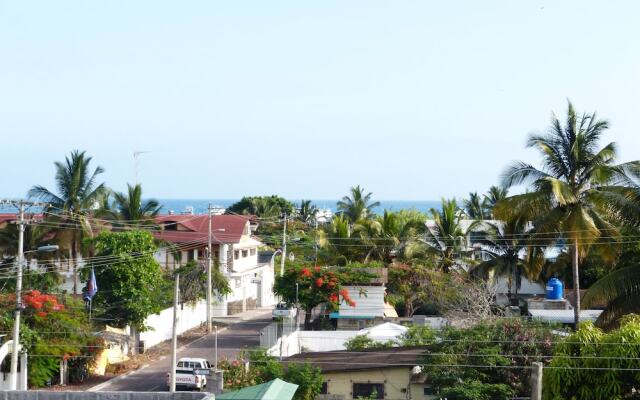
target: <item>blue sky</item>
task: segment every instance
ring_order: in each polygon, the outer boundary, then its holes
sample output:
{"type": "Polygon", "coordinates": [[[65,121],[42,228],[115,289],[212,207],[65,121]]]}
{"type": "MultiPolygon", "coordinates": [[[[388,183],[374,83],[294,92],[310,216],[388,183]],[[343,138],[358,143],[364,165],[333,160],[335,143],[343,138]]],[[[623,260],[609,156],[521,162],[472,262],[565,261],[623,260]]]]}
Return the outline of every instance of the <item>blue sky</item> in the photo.
{"type": "Polygon", "coordinates": [[[0,1],[0,196],[23,196],[32,184],[53,185],[53,161],[62,159],[71,149],[86,149],[105,170],[104,181],[119,190],[134,179],[133,150],[148,150],[140,159],[139,177],[147,196],[162,198],[234,198],[246,194],[279,194],[292,198],[337,198],[359,183],[382,199],[428,200],[480,191],[497,182],[499,173],[511,159],[537,160],[534,152],[523,148],[528,133],[546,128],[552,111],[563,114],[569,97],[579,110],[596,111],[613,123],[607,139],[619,142],[621,160],[640,158],[640,135],[636,121],[640,106],[640,2],[631,1],[482,1],[232,1],[0,1]]]}

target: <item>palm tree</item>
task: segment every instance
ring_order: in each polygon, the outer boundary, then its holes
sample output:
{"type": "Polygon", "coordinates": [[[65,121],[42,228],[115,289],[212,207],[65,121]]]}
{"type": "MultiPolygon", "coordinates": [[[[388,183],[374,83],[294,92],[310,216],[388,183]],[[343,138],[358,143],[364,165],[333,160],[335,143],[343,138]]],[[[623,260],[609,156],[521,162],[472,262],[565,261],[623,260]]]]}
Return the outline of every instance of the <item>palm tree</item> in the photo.
{"type": "Polygon", "coordinates": [[[308,224],[315,223],[316,221],[316,215],[318,212],[318,208],[313,204],[311,200],[301,200],[300,205],[298,209],[298,217],[304,222],[308,224]]]}
{"type": "Polygon", "coordinates": [[[495,277],[506,277],[508,284],[508,296],[510,301],[517,297],[523,276],[530,280],[537,280],[545,261],[543,246],[531,246],[530,232],[531,227],[528,221],[517,215],[502,216],[504,222],[499,223],[485,222],[482,228],[484,237],[475,242],[480,245],[483,252],[487,255],[489,259],[471,267],[470,275],[487,279],[492,272],[495,277]]]}
{"type": "Polygon", "coordinates": [[[485,206],[484,202],[478,194],[477,192],[469,193],[469,199],[463,200],[464,209],[467,216],[472,219],[481,220],[485,220],[485,206]]]}
{"type": "Polygon", "coordinates": [[[502,200],[506,198],[508,194],[508,189],[503,187],[495,186],[491,186],[487,194],[483,195],[483,200],[482,202],[484,210],[485,216],[490,219],[494,218],[493,214],[493,210],[497,203],[502,200]]]}
{"type": "Polygon", "coordinates": [[[374,215],[373,209],[380,206],[380,202],[371,202],[372,193],[370,192],[365,194],[364,188],[361,188],[359,185],[350,189],[350,196],[344,196],[337,204],[338,213],[344,215],[351,224],[355,223],[359,220],[364,219],[368,219],[374,215]]]}
{"type": "Polygon", "coordinates": [[[352,230],[349,221],[343,215],[336,215],[324,228],[318,232],[318,243],[321,248],[329,250],[331,256],[328,262],[340,265],[345,265],[354,260],[359,258],[360,253],[362,253],[362,248],[357,245],[354,241],[355,237],[352,236],[352,230]]]}
{"type": "Polygon", "coordinates": [[[613,142],[598,150],[598,145],[601,135],[610,126],[606,120],[598,120],[595,113],[578,115],[569,101],[565,125],[554,115],[547,133],[543,135],[530,135],[526,146],[538,149],[542,157],[542,169],[523,162],[515,162],[503,173],[503,186],[507,188],[521,184],[530,184],[529,192],[508,198],[499,203],[497,208],[513,208],[524,218],[533,222],[537,232],[541,234],[553,233],[546,238],[564,236],[572,245],[572,268],[576,298],[575,323],[577,329],[580,311],[579,274],[579,261],[593,244],[597,244],[608,250],[608,255],[613,258],[616,250],[616,240],[619,235],[617,223],[633,218],[628,211],[627,188],[617,185],[632,172],[638,171],[640,163],[636,161],[620,165],[615,165],[616,147],[613,142]]]}
{"type": "Polygon", "coordinates": [[[450,272],[457,263],[460,256],[466,240],[466,232],[461,223],[463,218],[463,214],[459,208],[455,199],[446,200],[442,199],[441,211],[431,208],[430,213],[431,221],[427,221],[427,228],[425,234],[425,243],[430,249],[438,257],[441,270],[446,273],[450,272]]]}
{"type": "Polygon", "coordinates": [[[84,151],[73,150],[69,156],[65,158],[65,162],[55,162],[56,173],[55,178],[58,195],[43,186],[33,186],[28,193],[29,197],[36,198],[49,203],[51,219],[64,224],[58,231],[61,241],[67,242],[71,252],[74,279],[73,290],[77,294],[77,270],[76,266],[82,240],[84,235],[93,236],[92,227],[87,214],[101,201],[107,190],[104,184],[96,182],[98,176],[104,172],[103,168],[97,167],[91,172],[89,165],[92,158],[85,155],[84,151]]]}
{"type": "Polygon", "coordinates": [[[141,226],[154,224],[154,217],[158,215],[162,207],[155,199],[143,201],[142,196],[142,189],[140,183],[133,186],[127,184],[128,189],[126,193],[117,192],[113,193],[114,202],[112,206],[107,204],[108,208],[104,211],[109,218],[114,221],[114,226],[122,228],[123,227],[133,228],[141,226]]]}
{"type": "Polygon", "coordinates": [[[404,257],[406,254],[406,249],[419,242],[419,236],[425,232],[426,215],[419,213],[414,213],[409,210],[404,210],[397,212],[391,212],[386,209],[382,215],[369,220],[361,220],[354,227],[354,235],[360,238],[361,246],[365,246],[367,252],[364,261],[366,263],[373,259],[389,263],[395,257],[404,257]]]}

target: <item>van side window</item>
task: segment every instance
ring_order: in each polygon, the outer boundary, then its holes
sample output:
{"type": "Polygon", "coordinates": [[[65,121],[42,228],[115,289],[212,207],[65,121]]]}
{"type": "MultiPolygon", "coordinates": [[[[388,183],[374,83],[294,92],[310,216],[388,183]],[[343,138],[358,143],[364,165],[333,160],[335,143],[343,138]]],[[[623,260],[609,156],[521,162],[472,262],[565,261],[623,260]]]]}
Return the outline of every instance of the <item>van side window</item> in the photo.
{"type": "Polygon", "coordinates": [[[184,367],[184,362],[180,361],[182,362],[178,362],[177,367],[184,367]]]}

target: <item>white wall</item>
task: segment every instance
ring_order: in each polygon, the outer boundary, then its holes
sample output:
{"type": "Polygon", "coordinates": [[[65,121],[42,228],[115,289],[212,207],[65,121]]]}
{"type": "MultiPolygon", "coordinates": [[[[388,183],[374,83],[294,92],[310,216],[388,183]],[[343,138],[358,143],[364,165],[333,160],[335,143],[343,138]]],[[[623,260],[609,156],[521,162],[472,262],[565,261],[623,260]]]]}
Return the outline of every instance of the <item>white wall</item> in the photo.
{"type": "Polygon", "coordinates": [[[317,352],[328,351],[345,350],[345,343],[350,339],[356,336],[359,331],[296,331],[285,337],[281,348],[281,342],[280,338],[276,344],[268,350],[270,355],[279,356],[282,349],[282,356],[286,357],[305,352],[317,352]]]}
{"type": "MultiPolygon", "coordinates": [[[[173,313],[173,308],[167,308],[159,313],[147,317],[144,324],[150,328],[140,334],[140,340],[144,341],[146,349],[163,341],[171,339],[172,335],[173,313]]],[[[194,304],[186,304],[178,308],[178,318],[177,333],[181,334],[206,322],[206,300],[201,300],[194,304]]],[[[217,316],[226,315],[226,304],[214,304],[212,307],[213,316],[217,316]]]]}

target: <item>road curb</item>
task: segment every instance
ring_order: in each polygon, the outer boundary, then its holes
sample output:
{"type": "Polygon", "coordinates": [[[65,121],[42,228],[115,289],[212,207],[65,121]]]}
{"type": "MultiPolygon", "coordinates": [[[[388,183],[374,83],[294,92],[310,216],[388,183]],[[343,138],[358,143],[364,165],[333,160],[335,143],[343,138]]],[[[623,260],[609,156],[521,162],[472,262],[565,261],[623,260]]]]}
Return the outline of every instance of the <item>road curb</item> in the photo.
{"type": "Polygon", "coordinates": [[[86,389],[86,391],[90,392],[94,392],[98,391],[111,384],[125,378],[126,377],[134,373],[142,370],[150,366],[148,365],[150,364],[144,364],[139,368],[118,376],[107,381],[99,384],[90,388],[86,389]]]}
{"type": "MultiPolygon", "coordinates": [[[[144,364],[139,368],[113,378],[109,380],[92,387],[85,391],[94,392],[99,391],[110,384],[118,381],[132,374],[147,368],[151,364],[144,364]]],[[[205,338],[210,335],[206,334],[200,337],[177,348],[177,352],[181,352],[194,343],[205,338]]],[[[159,357],[158,361],[166,359],[169,356],[166,355],[159,357]]],[[[227,326],[222,328],[218,329],[218,333],[219,333],[227,329],[227,326]]],[[[212,332],[211,336],[215,335],[212,332]]]]}

